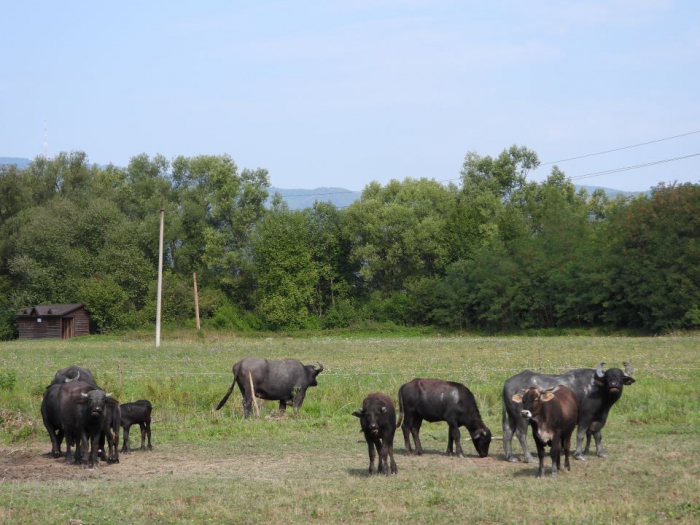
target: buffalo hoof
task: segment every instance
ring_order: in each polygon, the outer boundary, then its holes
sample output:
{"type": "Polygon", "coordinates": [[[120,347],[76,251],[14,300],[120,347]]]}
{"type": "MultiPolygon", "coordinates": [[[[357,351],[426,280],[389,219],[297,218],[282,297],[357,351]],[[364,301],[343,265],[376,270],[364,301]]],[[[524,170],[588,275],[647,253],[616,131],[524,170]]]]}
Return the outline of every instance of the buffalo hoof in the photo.
{"type": "Polygon", "coordinates": [[[524,458],[524,462],[527,463],[533,463],[534,461],[533,457],[531,456],[525,456],[524,458]]]}
{"type": "Polygon", "coordinates": [[[598,457],[604,458],[608,458],[608,456],[605,452],[597,454],[598,457]]]}
{"type": "Polygon", "coordinates": [[[514,456],[509,456],[511,457],[507,457],[506,459],[508,462],[515,463],[519,462],[519,460],[518,458],[514,456]]]}
{"type": "Polygon", "coordinates": [[[579,453],[574,455],[574,459],[581,461],[585,461],[586,459],[584,455],[579,453]]]}

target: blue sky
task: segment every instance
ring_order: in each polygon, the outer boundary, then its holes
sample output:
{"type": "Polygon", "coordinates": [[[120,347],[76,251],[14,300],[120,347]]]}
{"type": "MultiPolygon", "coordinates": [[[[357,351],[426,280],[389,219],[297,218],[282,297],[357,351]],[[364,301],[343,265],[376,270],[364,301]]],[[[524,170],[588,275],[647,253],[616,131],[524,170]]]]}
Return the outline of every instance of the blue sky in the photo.
{"type": "MultiPolygon", "coordinates": [[[[414,0],[258,2],[4,2],[0,10],[3,29],[0,33],[0,156],[33,157],[42,153],[44,118],[48,124],[48,152],[84,150],[93,163],[126,165],[131,157],[141,153],[166,155],[230,154],[240,168],[267,168],[272,185],[283,188],[342,187],[358,191],[371,181],[424,177],[442,180],[457,179],[467,151],[494,156],[513,143],[535,150],[543,163],[647,142],[700,130],[700,3],[695,0],[468,1],[414,0]]],[[[558,164],[576,183],[642,191],[662,181],[700,182],[700,156],[619,173],[576,179],[590,173],[700,153],[700,132],[676,139],[558,164]]],[[[552,166],[545,166],[529,175],[532,180],[543,181],[552,166]]]]}

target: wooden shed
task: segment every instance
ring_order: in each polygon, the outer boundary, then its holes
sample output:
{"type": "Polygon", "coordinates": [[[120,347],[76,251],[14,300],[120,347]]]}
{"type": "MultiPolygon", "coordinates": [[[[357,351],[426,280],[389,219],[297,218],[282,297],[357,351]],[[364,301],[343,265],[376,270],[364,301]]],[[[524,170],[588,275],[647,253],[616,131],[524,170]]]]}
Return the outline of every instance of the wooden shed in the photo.
{"type": "Polygon", "coordinates": [[[82,335],[89,335],[90,317],[83,304],[58,304],[56,305],[39,305],[22,310],[16,316],[18,322],[19,334],[19,339],[31,339],[54,338],[66,339],[82,335]]]}

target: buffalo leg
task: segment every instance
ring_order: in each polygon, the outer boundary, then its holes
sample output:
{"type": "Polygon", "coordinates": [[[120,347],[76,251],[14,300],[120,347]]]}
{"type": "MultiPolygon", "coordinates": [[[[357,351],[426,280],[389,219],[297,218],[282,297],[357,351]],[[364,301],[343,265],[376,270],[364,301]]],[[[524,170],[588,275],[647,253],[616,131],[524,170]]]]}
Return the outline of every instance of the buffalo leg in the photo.
{"type": "Polygon", "coordinates": [[[556,477],[561,469],[561,453],[563,441],[561,435],[556,435],[552,440],[550,455],[552,460],[552,477],[556,477]]]}
{"type": "Polygon", "coordinates": [[[502,416],[503,445],[506,460],[512,462],[518,462],[517,457],[515,457],[512,451],[512,441],[514,434],[514,429],[516,425],[515,421],[509,416],[504,405],[502,416]]]}
{"type": "MultiPolygon", "coordinates": [[[[66,448],[65,463],[68,464],[70,463],[71,450],[72,442],[72,436],[69,432],[65,434],[66,444],[66,448]]],[[[77,457],[77,447],[76,445],[76,449],[75,453],[77,457]]]]}
{"type": "Polygon", "coordinates": [[[411,430],[408,424],[404,422],[401,427],[404,437],[406,454],[412,455],[413,451],[411,447],[410,440],[411,430]]]}
{"type": "Polygon", "coordinates": [[[581,424],[580,422],[577,430],[576,443],[576,449],[574,453],[574,458],[578,460],[585,461],[584,453],[583,455],[582,451],[582,447],[583,439],[587,432],[588,426],[587,424],[581,424]]]}
{"type": "Polygon", "coordinates": [[[139,424],[141,436],[141,443],[140,450],[144,451],[146,449],[145,445],[146,439],[146,427],[144,422],[140,422],[139,424]]]}
{"type": "Polygon", "coordinates": [[[152,450],[151,439],[151,421],[150,416],[146,421],[145,425],[146,427],[146,431],[148,443],[147,448],[150,452],[152,450]]]}
{"type": "Polygon", "coordinates": [[[304,388],[298,391],[295,395],[293,401],[293,406],[295,413],[300,409],[302,405],[305,398],[306,393],[306,389],[304,388]]]}
{"type": "Polygon", "coordinates": [[[411,433],[413,437],[416,449],[416,455],[423,455],[423,449],[420,441],[419,434],[422,423],[422,419],[416,419],[413,424],[411,428],[411,433]]]}
{"type": "Polygon", "coordinates": [[[586,444],[584,449],[583,452],[584,455],[588,455],[590,450],[590,444],[592,435],[592,431],[588,430],[586,432],[586,444]]]}
{"type": "Polygon", "coordinates": [[[397,474],[398,472],[397,466],[394,458],[393,449],[393,436],[392,436],[388,444],[388,452],[390,459],[390,463],[391,473],[393,474],[397,474]]]}
{"type": "Polygon", "coordinates": [[[247,390],[244,392],[243,401],[244,416],[246,419],[251,415],[253,399],[252,395],[250,391],[247,390]]]}
{"type": "MultiPolygon", "coordinates": [[[[370,438],[366,437],[368,448],[369,460],[370,460],[368,473],[371,475],[374,473],[374,463],[376,455],[375,446],[374,442],[370,438]]],[[[381,463],[380,466],[381,469],[381,463]]]]}
{"type": "Polygon", "coordinates": [[[544,463],[545,451],[545,445],[538,440],[536,440],[537,452],[538,453],[539,465],[538,473],[537,478],[543,478],[545,471],[544,463]]]}
{"type": "Polygon", "coordinates": [[[570,434],[566,436],[566,437],[563,441],[563,445],[565,456],[565,468],[569,471],[571,470],[570,465],[570,452],[571,438],[571,434],[570,434]]]}
{"type": "Polygon", "coordinates": [[[386,475],[390,475],[389,463],[388,465],[389,446],[387,438],[382,440],[377,440],[376,445],[378,448],[379,458],[380,472],[386,475]]]}
{"type": "Polygon", "coordinates": [[[126,425],[128,426],[124,426],[123,433],[123,440],[122,453],[128,453],[130,452],[129,445],[129,437],[130,425],[126,425]]]}
{"type": "Polygon", "coordinates": [[[280,400],[279,403],[279,412],[283,415],[286,411],[287,404],[285,400],[280,400]]]}
{"type": "Polygon", "coordinates": [[[518,426],[515,432],[524,454],[524,458],[526,463],[530,463],[534,460],[529,450],[527,442],[527,426],[523,430],[518,426]]]}
{"type": "Polygon", "coordinates": [[[455,445],[456,453],[458,457],[463,457],[463,450],[461,444],[461,434],[457,426],[450,425],[448,433],[448,446],[447,455],[453,455],[453,442],[455,445]]]}
{"type": "Polygon", "coordinates": [[[602,443],[602,435],[601,430],[597,430],[593,432],[593,436],[595,440],[596,448],[596,455],[603,458],[607,458],[608,457],[603,448],[602,443]]]}

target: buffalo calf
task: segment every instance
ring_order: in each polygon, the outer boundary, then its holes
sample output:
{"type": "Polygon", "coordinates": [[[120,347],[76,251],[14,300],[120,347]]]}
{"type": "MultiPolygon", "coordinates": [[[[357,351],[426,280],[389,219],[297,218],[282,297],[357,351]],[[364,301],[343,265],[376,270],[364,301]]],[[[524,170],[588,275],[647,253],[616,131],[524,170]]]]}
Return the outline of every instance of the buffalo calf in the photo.
{"type": "Polygon", "coordinates": [[[375,448],[379,456],[378,473],[397,474],[398,470],[393,455],[393,441],[396,428],[396,415],[394,405],[389,397],[381,393],[374,393],[367,396],[363,401],[362,408],[352,414],[360,419],[361,427],[367,443],[370,463],[369,468],[369,474],[374,474],[375,448]],[[387,461],[390,457],[390,468],[387,461]]]}
{"type": "Polygon", "coordinates": [[[420,428],[423,420],[430,422],[445,421],[449,424],[447,454],[454,455],[453,443],[456,447],[456,452],[459,457],[463,457],[459,426],[465,426],[469,432],[475,448],[480,457],[487,457],[492,436],[490,430],[483,422],[474,397],[470,390],[462,384],[434,379],[423,379],[417,378],[400,387],[398,396],[400,413],[399,420],[403,432],[407,454],[412,454],[409,435],[413,436],[417,454],[421,455],[423,451],[419,437],[420,428]]]}
{"type": "Polygon", "coordinates": [[[140,449],[145,450],[146,435],[148,439],[148,450],[152,450],[151,441],[151,418],[152,406],[150,402],[146,400],[139,400],[135,402],[122,404],[120,408],[121,410],[121,425],[123,429],[123,443],[122,452],[126,453],[130,452],[129,441],[129,431],[131,426],[135,424],[139,425],[141,432],[141,444],[140,449]]]}
{"type": "Polygon", "coordinates": [[[532,387],[520,393],[513,395],[512,400],[523,405],[521,414],[529,423],[532,429],[537,448],[539,460],[539,466],[538,477],[542,477],[545,471],[544,464],[545,446],[551,446],[552,470],[552,476],[556,476],[561,467],[560,455],[563,447],[565,455],[565,467],[570,471],[570,448],[571,436],[576,425],[578,417],[578,404],[576,396],[570,388],[561,385],[545,391],[532,387]]]}

